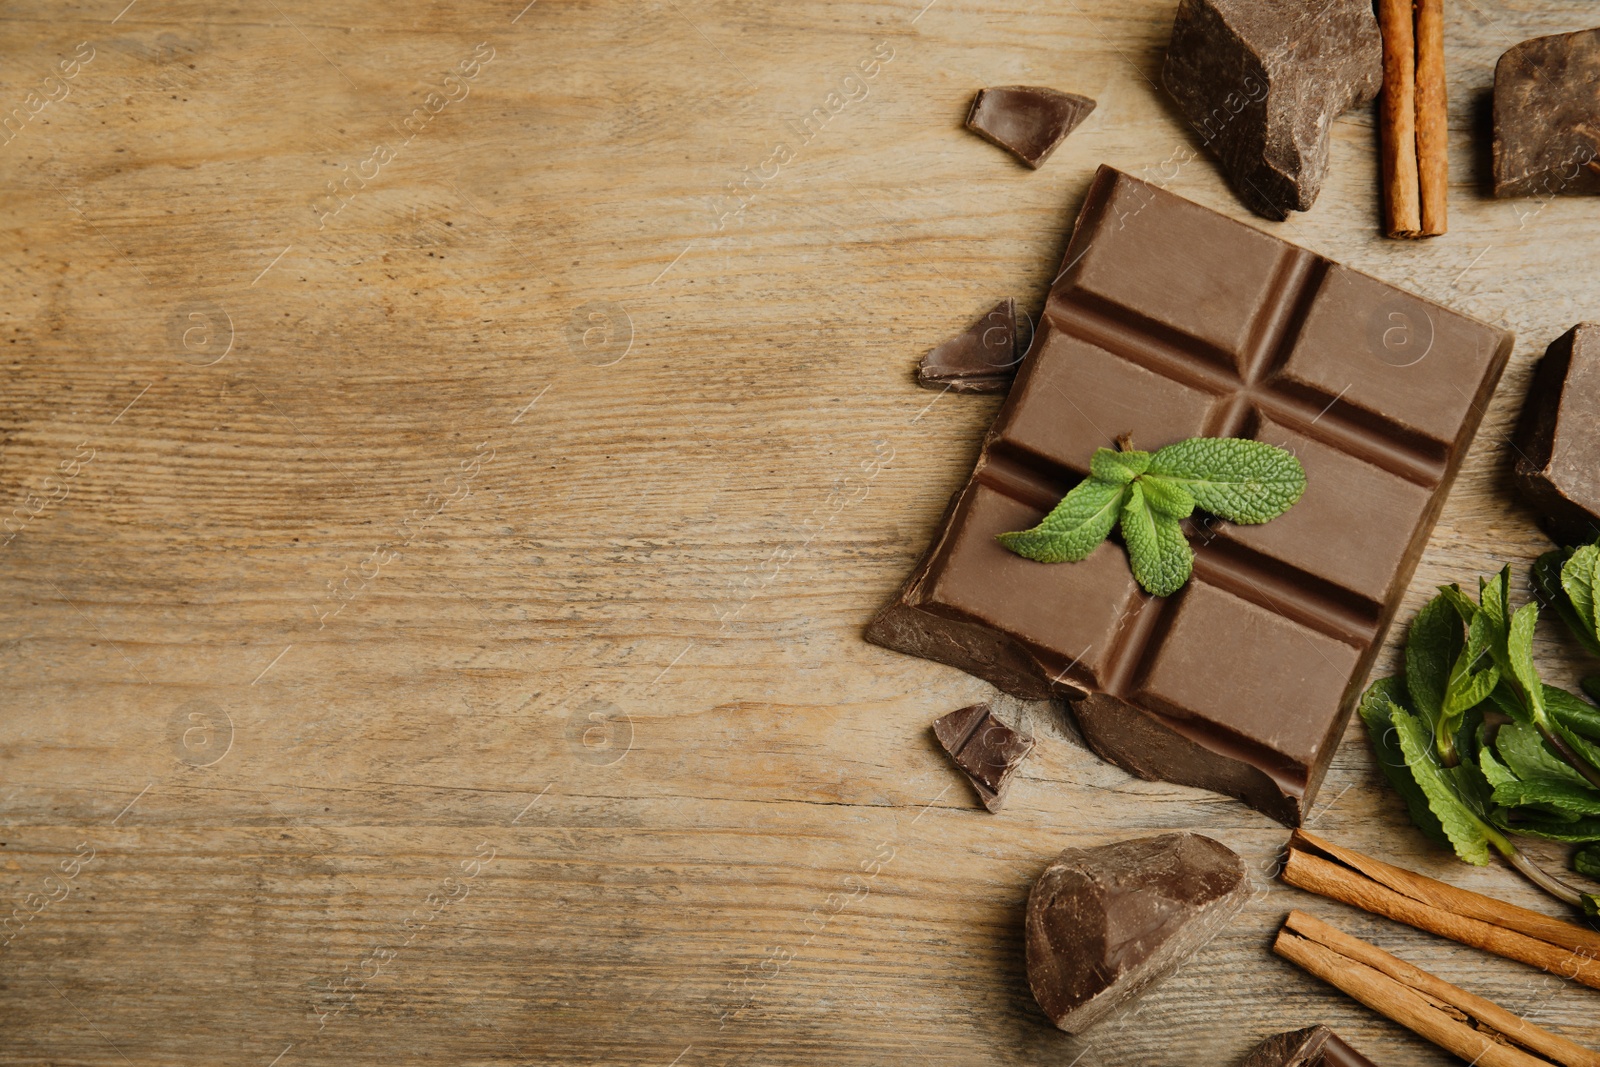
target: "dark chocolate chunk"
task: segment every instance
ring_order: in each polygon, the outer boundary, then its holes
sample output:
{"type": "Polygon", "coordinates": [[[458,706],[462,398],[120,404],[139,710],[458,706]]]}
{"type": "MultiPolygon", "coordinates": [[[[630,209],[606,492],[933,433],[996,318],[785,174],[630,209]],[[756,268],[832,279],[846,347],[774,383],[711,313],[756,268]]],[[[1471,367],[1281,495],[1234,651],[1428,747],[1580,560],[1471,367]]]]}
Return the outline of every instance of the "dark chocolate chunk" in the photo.
{"type": "Polygon", "coordinates": [[[1493,178],[1496,197],[1600,192],[1600,34],[1600,28],[1534,38],[1514,46],[1503,54],[1496,65],[1494,84],[1493,178]]]}
{"type": "Polygon", "coordinates": [[[1003,807],[1012,776],[1035,745],[1034,738],[1010,727],[993,715],[987,703],[960,709],[936,720],[932,725],[936,738],[970,780],[980,799],[991,813],[1003,807]]]}
{"type": "Polygon", "coordinates": [[[967,393],[1004,393],[1009,387],[1020,359],[1018,351],[1015,306],[1013,298],[1006,298],[964,332],[940,344],[924,356],[917,370],[918,384],[924,387],[967,393]]]}
{"type": "Polygon", "coordinates": [[[1262,1041],[1240,1067],[1375,1067],[1372,1062],[1344,1042],[1326,1026],[1319,1025],[1272,1036],[1262,1041]]]}
{"type": "Polygon", "coordinates": [[[1371,103],[1382,85],[1381,39],[1371,0],[1338,0],[1310,5],[1292,0],[1181,0],[1162,73],[1162,82],[1210,150],[1218,157],[1233,187],[1248,208],[1270,219],[1284,220],[1291,211],[1311,208],[1327,173],[1331,124],[1342,112],[1371,103]]]}
{"type": "Polygon", "coordinates": [[[1600,324],[1584,323],[1576,326],[1550,345],[1536,371],[1513,441],[1517,451],[1513,469],[1515,483],[1524,500],[1535,510],[1544,529],[1554,540],[1567,545],[1584,544],[1600,536],[1600,324]]]}
{"type": "Polygon", "coordinates": [[[980,90],[974,99],[965,126],[991,142],[1010,151],[1029,167],[1037,169],[1061,143],[1095,108],[1095,101],[1087,97],[1036,86],[1001,86],[980,90]]]}
{"type": "Polygon", "coordinates": [[[1091,187],[1031,350],[986,440],[973,476],[955,496],[925,554],[898,595],[868,626],[868,640],[959,667],[1025,699],[1069,698],[1086,741],[1101,755],[1134,773],[1228,793],[1293,826],[1311,803],[1511,348],[1510,334],[1391,287],[1104,166],[1091,187]],[[1306,495],[1286,514],[1264,525],[1240,526],[1202,517],[1188,528],[1196,556],[1193,579],[1171,598],[1152,598],[1138,589],[1122,546],[1109,540],[1082,562],[1042,565],[1005,551],[995,535],[1033,527],[1086,473],[1091,455],[1125,433],[1142,450],[1200,435],[1251,437],[1293,450],[1308,474],[1306,495]]]}
{"type": "Polygon", "coordinates": [[[1240,857],[1214,839],[1191,833],[1176,833],[1084,849],[1067,849],[1044,871],[1031,890],[1024,924],[1028,980],[1035,999],[1057,1028],[1078,1034],[1167,975],[1214,936],[1243,908],[1251,891],[1240,857]]]}

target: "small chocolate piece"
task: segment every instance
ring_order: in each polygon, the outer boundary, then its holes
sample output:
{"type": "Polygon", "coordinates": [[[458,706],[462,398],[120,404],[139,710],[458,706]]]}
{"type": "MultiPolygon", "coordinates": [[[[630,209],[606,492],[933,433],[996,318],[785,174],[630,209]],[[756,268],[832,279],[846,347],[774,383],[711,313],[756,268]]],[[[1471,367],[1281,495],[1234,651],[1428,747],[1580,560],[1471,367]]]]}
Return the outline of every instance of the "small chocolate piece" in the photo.
{"type": "Polygon", "coordinates": [[[1293,826],[1310,805],[1509,354],[1510,334],[1338,265],[1107,167],[1093,182],[1029,354],[985,441],[972,477],[956,496],[903,589],[868,626],[868,641],[960,667],[1023,699],[1067,698],[1093,750],[1136,774],[1225,792],[1293,826]],[[1192,580],[1172,597],[1150,598],[1135,582],[1123,547],[1108,540],[1082,562],[1043,565],[1005,551],[995,535],[1031,528],[1087,473],[1090,457],[1123,434],[1148,451],[1194,436],[1248,437],[1291,449],[1305,468],[1309,487],[1292,510],[1264,526],[1195,521],[1187,530],[1196,555],[1192,580]]]}
{"type": "Polygon", "coordinates": [[[1331,123],[1344,111],[1371,103],[1382,84],[1382,48],[1371,0],[1338,0],[1310,5],[1297,0],[1181,0],[1162,74],[1162,82],[1210,150],[1217,155],[1236,192],[1249,208],[1269,219],[1284,220],[1290,211],[1310,209],[1319,193],[1327,171],[1331,123]]]}
{"type": "Polygon", "coordinates": [[[1170,973],[1207,942],[1243,908],[1250,891],[1243,864],[1235,853],[1209,837],[1190,833],[1176,833],[1091,848],[1064,850],[1039,878],[1030,892],[1025,923],[1028,981],[1038,1003],[1057,1028],[1078,1034],[1170,973]]]}
{"type": "Polygon", "coordinates": [[[1003,806],[1012,776],[1035,745],[1034,737],[1013,729],[995,717],[987,704],[979,704],[960,709],[936,720],[932,725],[936,738],[970,780],[980,799],[991,813],[997,811],[1003,806]]]}
{"type": "Polygon", "coordinates": [[[964,332],[944,342],[927,353],[917,368],[917,383],[925,388],[944,389],[965,393],[1004,393],[1009,387],[1020,359],[1017,342],[1015,304],[1013,298],[1006,298],[964,332]]]}
{"type": "Polygon", "coordinates": [[[1552,538],[1563,545],[1585,544],[1600,535],[1600,324],[1586,323],[1575,326],[1549,346],[1535,373],[1515,436],[1514,482],[1523,498],[1536,511],[1541,525],[1552,538]]]}
{"type": "Polygon", "coordinates": [[[1493,177],[1496,197],[1600,193],[1600,121],[1600,28],[1534,38],[1514,46],[1501,56],[1495,69],[1494,90],[1493,177]]]}
{"type": "Polygon", "coordinates": [[[1372,1062],[1344,1042],[1326,1026],[1319,1025],[1272,1036],[1264,1040],[1243,1063],[1240,1067],[1376,1067],[1372,1062]]]}
{"type": "Polygon", "coordinates": [[[966,127],[989,141],[1010,151],[1029,167],[1037,169],[1072,131],[1094,110],[1096,102],[1089,98],[1044,87],[1026,86],[1003,86],[981,89],[975,97],[966,121],[966,127]]]}

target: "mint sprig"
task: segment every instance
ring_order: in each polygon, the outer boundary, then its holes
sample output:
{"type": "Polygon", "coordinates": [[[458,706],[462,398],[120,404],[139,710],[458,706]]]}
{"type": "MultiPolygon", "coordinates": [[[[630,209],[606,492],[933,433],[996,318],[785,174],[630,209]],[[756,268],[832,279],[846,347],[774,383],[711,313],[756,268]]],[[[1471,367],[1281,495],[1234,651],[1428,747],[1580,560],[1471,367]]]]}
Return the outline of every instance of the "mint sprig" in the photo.
{"type": "Polygon", "coordinates": [[[1198,509],[1239,524],[1262,524],[1282,514],[1300,498],[1306,487],[1306,475],[1298,459],[1286,450],[1262,442],[1235,438],[1193,438],[1150,453],[1125,447],[1098,449],[1090,459],[1090,476],[1069,492],[1041,523],[1030,530],[1002,533],[997,538],[1005,548],[1026,558],[1047,563],[1082,561],[1119,525],[1135,578],[1150,595],[1167,596],[1177,591],[1191,576],[1194,556],[1180,523],[1198,509]]]}
{"type": "MultiPolygon", "coordinates": [[[[1579,892],[1539,868],[1512,840],[1519,835],[1589,845],[1579,870],[1600,868],[1600,709],[1564,689],[1542,683],[1531,653],[1540,605],[1531,602],[1513,610],[1509,567],[1480,582],[1477,600],[1454,585],[1446,587],[1416,615],[1405,648],[1405,677],[1381,679],[1371,686],[1358,706],[1384,773],[1405,801],[1413,822],[1429,837],[1452,848],[1460,859],[1482,865],[1496,852],[1547,892],[1594,915],[1600,914],[1600,897],[1579,892]]],[[[1544,602],[1575,627],[1591,625],[1581,583],[1569,591],[1559,579],[1576,552],[1548,555],[1535,566],[1534,585],[1544,602]]],[[[1588,554],[1577,565],[1595,573],[1588,554]]]]}

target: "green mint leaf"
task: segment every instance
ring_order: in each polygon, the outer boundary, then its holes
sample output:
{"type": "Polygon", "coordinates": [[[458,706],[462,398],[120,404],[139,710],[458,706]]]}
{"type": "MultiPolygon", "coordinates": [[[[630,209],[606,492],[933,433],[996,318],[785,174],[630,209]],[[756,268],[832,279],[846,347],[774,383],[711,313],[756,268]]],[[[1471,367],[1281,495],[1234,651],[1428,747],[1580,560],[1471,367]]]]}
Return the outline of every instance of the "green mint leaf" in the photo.
{"type": "Polygon", "coordinates": [[[1491,708],[1521,724],[1532,724],[1531,716],[1510,680],[1502,677],[1499,683],[1489,696],[1488,703],[1491,708]]]}
{"type": "Polygon", "coordinates": [[[1584,780],[1580,774],[1552,751],[1536,728],[1527,723],[1512,723],[1500,727],[1495,736],[1494,747],[1499,758],[1519,779],[1529,780],[1545,778],[1562,780],[1574,784],[1584,785],[1584,780]]]}
{"type": "Polygon", "coordinates": [[[1600,846],[1591,845],[1577,850],[1572,859],[1572,865],[1574,870],[1592,879],[1600,879],[1600,846]]]}
{"type": "Polygon", "coordinates": [[[1159,476],[1147,474],[1138,479],[1146,500],[1151,508],[1177,520],[1187,518],[1195,511],[1196,501],[1192,494],[1181,485],[1159,476]]]}
{"type": "Polygon", "coordinates": [[[1491,787],[1496,788],[1508,783],[1514,783],[1520,781],[1512,770],[1497,758],[1492,747],[1487,745],[1481,745],[1478,751],[1479,767],[1491,787]]]}
{"type": "Polygon", "coordinates": [[[1508,624],[1511,614],[1509,606],[1509,565],[1492,578],[1479,578],[1479,610],[1488,614],[1498,630],[1503,630],[1508,624]]]}
{"type": "Polygon", "coordinates": [[[1436,725],[1443,709],[1449,685],[1461,669],[1460,659],[1464,649],[1463,626],[1453,607],[1441,595],[1428,602],[1418,613],[1410,626],[1405,651],[1405,682],[1412,706],[1432,728],[1436,725]]]}
{"type": "Polygon", "coordinates": [[[1459,686],[1453,685],[1447,693],[1441,712],[1439,729],[1443,733],[1453,733],[1462,723],[1465,713],[1483,703],[1497,687],[1500,677],[1498,669],[1492,666],[1471,675],[1463,675],[1459,686]]]}
{"type": "Polygon", "coordinates": [[[1584,623],[1591,636],[1598,632],[1595,628],[1595,565],[1600,562],[1600,545],[1586,544],[1575,552],[1562,568],[1562,587],[1580,621],[1584,623]]]}
{"type": "Polygon", "coordinates": [[[1518,819],[1514,828],[1515,834],[1562,842],[1583,844],[1600,841],[1600,818],[1584,818],[1569,822],[1554,818],[1533,819],[1518,819]]]}
{"type": "Polygon", "coordinates": [[[1300,498],[1306,487],[1306,473],[1297,458],[1287,451],[1263,442],[1231,438],[1195,438],[1162,448],[1153,455],[1148,472],[1182,484],[1194,497],[1199,507],[1223,519],[1242,524],[1259,524],[1281,515],[1300,498]]]}
{"type": "Polygon", "coordinates": [[[1089,478],[1071,490],[1040,524],[1030,530],[999,534],[997,538],[1004,547],[1017,554],[1043,563],[1072,562],[1084,559],[1109,535],[1120,512],[1128,487],[1089,478]]]}
{"type": "Polygon", "coordinates": [[[1151,462],[1151,454],[1143,451],[1121,451],[1099,448],[1091,458],[1090,477],[1119,485],[1128,484],[1145,472],[1151,462]]]}
{"type": "Polygon", "coordinates": [[[1497,835],[1475,808],[1473,802],[1458,791],[1458,777],[1449,774],[1436,762],[1429,733],[1419,718],[1391,704],[1389,711],[1405,761],[1456,854],[1463,861],[1480,866],[1488,864],[1491,839],[1497,835]]]}
{"type": "Polygon", "coordinates": [[[1146,591],[1155,596],[1167,596],[1177,591],[1188,579],[1192,570],[1193,554],[1176,519],[1152,508],[1145,496],[1143,484],[1136,482],[1129,486],[1121,517],[1121,528],[1135,578],[1146,591]]]}
{"type": "MultiPolygon", "coordinates": [[[[1506,630],[1505,658],[1509,666],[1509,673],[1526,701],[1536,724],[1545,720],[1545,706],[1543,696],[1543,686],[1532,658],[1532,641],[1538,618],[1538,604],[1530,602],[1514,613],[1506,630]]],[[[1508,575],[1502,574],[1502,586],[1508,575]]]]}
{"type": "Polygon", "coordinates": [[[1478,605],[1471,600],[1460,588],[1456,583],[1440,587],[1440,593],[1455,609],[1465,623],[1470,623],[1478,612],[1478,605]]]}
{"type": "Polygon", "coordinates": [[[1358,712],[1368,732],[1380,769],[1403,799],[1412,822],[1428,838],[1443,847],[1451,847],[1442,825],[1429,807],[1427,799],[1411,772],[1399,744],[1398,735],[1391,713],[1403,700],[1405,688],[1400,678],[1383,678],[1374,682],[1363,696],[1358,706],[1358,712]]]}
{"type": "Polygon", "coordinates": [[[1561,688],[1546,684],[1544,688],[1545,704],[1553,719],[1568,730],[1594,740],[1600,740],[1600,709],[1577,696],[1561,688]]]}
{"type": "Polygon", "coordinates": [[[1492,795],[1493,803],[1507,808],[1530,807],[1542,809],[1557,818],[1571,822],[1587,816],[1600,816],[1600,794],[1589,788],[1563,779],[1551,778],[1535,778],[1521,780],[1497,786],[1492,795]]]}
{"type": "Polygon", "coordinates": [[[1592,655],[1600,656],[1600,621],[1580,615],[1562,582],[1562,570],[1574,553],[1574,549],[1557,549],[1546,553],[1537,559],[1531,569],[1532,584],[1536,595],[1542,604],[1555,610],[1567,627],[1592,655]]]}

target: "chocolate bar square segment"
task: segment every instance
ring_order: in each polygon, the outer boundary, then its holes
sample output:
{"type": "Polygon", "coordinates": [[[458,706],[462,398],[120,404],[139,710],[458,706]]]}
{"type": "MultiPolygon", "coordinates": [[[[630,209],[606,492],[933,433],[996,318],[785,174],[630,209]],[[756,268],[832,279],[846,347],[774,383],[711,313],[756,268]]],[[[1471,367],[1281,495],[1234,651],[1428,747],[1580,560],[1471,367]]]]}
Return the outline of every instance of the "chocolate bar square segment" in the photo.
{"type": "MultiPolygon", "coordinates": [[[[1174,597],[1156,640],[1147,647],[1129,701],[1167,719],[1171,727],[1217,749],[1238,751],[1267,773],[1282,780],[1289,791],[1304,791],[1310,769],[1325,764],[1324,752],[1337,742],[1333,724],[1342,724],[1341,708],[1363,654],[1361,649],[1280,613],[1285,606],[1251,587],[1248,573],[1228,574],[1225,579],[1247,587],[1233,592],[1198,575],[1174,597]]],[[[1107,731],[1101,731],[1094,746],[1100,754],[1120,764],[1138,756],[1107,731]]]]}
{"type": "Polygon", "coordinates": [[[1149,598],[1137,588],[1120,547],[1108,542],[1072,568],[1044,568],[1002,548],[996,535],[1037,525],[1046,511],[975,481],[958,496],[941,542],[925,560],[899,602],[873,621],[868,640],[963,666],[979,666],[977,673],[1011,693],[1031,699],[1045,699],[1068,690],[1081,694],[1068,677],[1093,685],[1108,668],[1116,636],[1149,598]]]}
{"type": "MultiPolygon", "coordinates": [[[[1394,587],[1421,529],[1432,521],[1428,513],[1435,496],[1431,479],[1421,484],[1339,447],[1352,448],[1355,443],[1330,434],[1330,441],[1309,435],[1333,427],[1312,422],[1303,433],[1263,416],[1248,436],[1291,451],[1300,461],[1307,475],[1307,489],[1299,501],[1284,515],[1262,525],[1217,524],[1218,551],[1232,545],[1260,556],[1256,570],[1276,573],[1292,584],[1319,579],[1325,586],[1316,603],[1375,615],[1396,591],[1394,587]],[[1341,537],[1325,537],[1324,532],[1344,527],[1341,537]],[[1356,602],[1346,606],[1338,602],[1353,597],[1356,602]]],[[[1409,474],[1409,465],[1390,463],[1409,474]]]]}
{"type": "Polygon", "coordinates": [[[1047,303],[1046,315],[1066,323],[1087,315],[1105,336],[1105,346],[1124,354],[1127,347],[1147,348],[1152,341],[1172,340],[1186,348],[1178,363],[1186,372],[1202,376],[1208,368],[1195,364],[1190,353],[1234,371],[1252,353],[1262,307],[1276,296],[1274,283],[1291,264],[1292,246],[1130,177],[1125,181],[1097,181],[1086,203],[1047,303]]]}
{"type": "Polygon", "coordinates": [[[1032,736],[1012,728],[994,716],[988,704],[979,704],[960,709],[936,720],[933,729],[936,739],[970,780],[980,799],[991,813],[1003,807],[1013,775],[1036,744],[1032,736]]]}
{"type": "Polygon", "coordinates": [[[1307,400],[1335,424],[1350,423],[1373,430],[1379,449],[1416,452],[1418,464],[1432,463],[1441,474],[1445,457],[1472,436],[1506,358],[1503,332],[1345,267],[1331,264],[1317,288],[1303,326],[1283,365],[1265,384],[1282,394],[1307,400]]]}
{"type": "Polygon", "coordinates": [[[1514,439],[1514,481],[1525,502],[1534,509],[1544,530],[1555,540],[1565,545],[1583,544],[1600,537],[1600,325],[1587,323],[1576,326],[1550,345],[1535,372],[1514,439]]]}
{"type": "Polygon", "coordinates": [[[1104,166],[1091,185],[1035,343],[988,437],[968,485],[957,494],[911,578],[868,628],[868,640],[960,667],[1020,697],[1067,697],[1090,746],[1136,774],[1218,790],[1295,825],[1312,800],[1510,351],[1511,335],[1347,269],[1104,166]],[[995,542],[996,534],[1034,526],[1083,475],[1092,453],[1126,432],[1145,450],[1194,436],[1253,437],[1292,449],[1306,468],[1309,488],[1290,512],[1262,526],[1236,526],[1198,514],[1187,530],[1196,557],[1191,583],[1171,598],[1149,598],[1134,583],[1123,546],[1112,538],[1079,563],[1040,564],[1012,555],[995,542]]]}
{"type": "Polygon", "coordinates": [[[998,446],[1010,450],[1020,465],[1080,476],[1088,474],[1088,460],[1097,448],[1106,447],[1120,435],[1127,435],[1138,448],[1151,450],[1202,433],[1220,397],[1192,384],[1175,380],[1072,335],[1045,319],[1028,358],[1036,369],[1011,393],[994,426],[998,446]]]}

